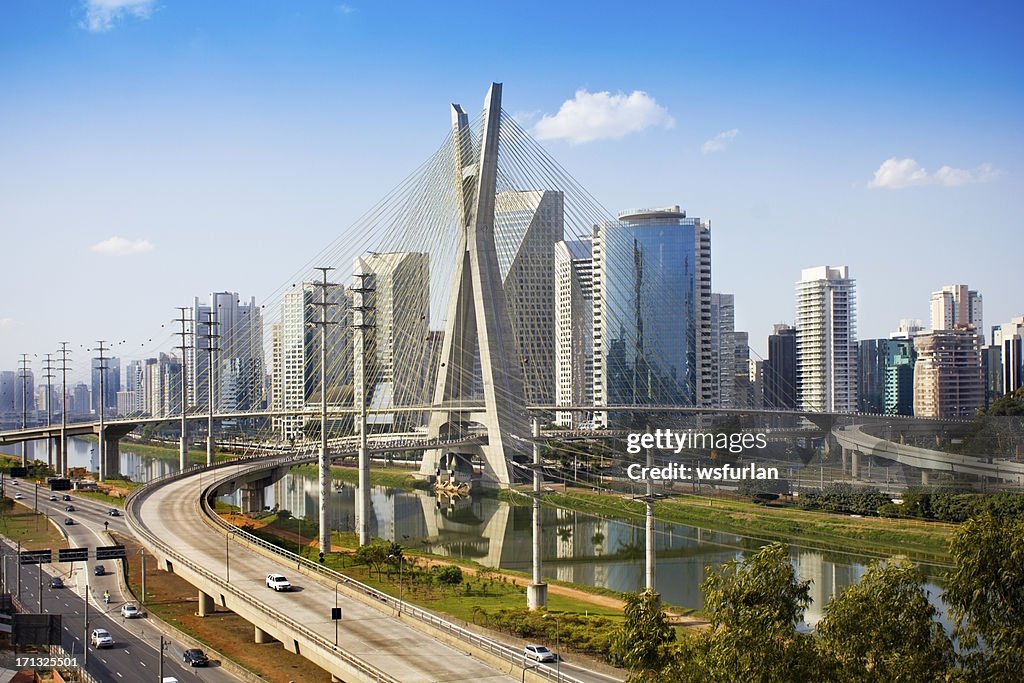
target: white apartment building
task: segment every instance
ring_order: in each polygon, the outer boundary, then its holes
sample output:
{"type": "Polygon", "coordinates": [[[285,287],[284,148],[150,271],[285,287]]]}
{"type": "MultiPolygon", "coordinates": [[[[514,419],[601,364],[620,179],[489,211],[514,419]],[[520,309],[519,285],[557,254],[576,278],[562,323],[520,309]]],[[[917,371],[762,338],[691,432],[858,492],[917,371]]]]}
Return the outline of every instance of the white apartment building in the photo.
{"type": "Polygon", "coordinates": [[[931,312],[931,327],[932,331],[941,330],[952,330],[957,325],[973,325],[982,337],[984,344],[982,297],[977,291],[970,290],[968,285],[960,284],[946,285],[940,290],[932,293],[930,306],[931,312]]]}
{"type": "Polygon", "coordinates": [[[857,360],[855,280],[850,278],[848,266],[821,266],[802,270],[801,279],[796,285],[796,314],[795,318],[796,338],[797,399],[798,410],[820,412],[854,412],[857,407],[857,360]]]}
{"type": "MultiPolygon", "coordinates": [[[[587,240],[575,241],[560,241],[555,244],[554,263],[555,279],[555,370],[556,376],[555,403],[561,406],[593,405],[593,267],[591,241],[587,240]]],[[[576,411],[556,412],[556,423],[561,426],[570,427],[592,424],[593,414],[576,411]]]]}

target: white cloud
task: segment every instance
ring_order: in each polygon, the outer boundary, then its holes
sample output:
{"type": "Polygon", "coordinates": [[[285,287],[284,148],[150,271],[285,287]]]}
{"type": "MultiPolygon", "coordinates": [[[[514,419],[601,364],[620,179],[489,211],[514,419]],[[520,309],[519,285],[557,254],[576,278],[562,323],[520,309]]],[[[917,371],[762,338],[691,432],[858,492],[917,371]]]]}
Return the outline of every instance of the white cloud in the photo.
{"type": "Polygon", "coordinates": [[[3,317],[5,318],[0,318],[0,329],[7,330],[16,328],[21,326],[21,322],[13,318],[3,317]]]}
{"type": "Polygon", "coordinates": [[[736,128],[721,132],[714,137],[704,142],[701,147],[702,154],[706,154],[724,150],[735,138],[739,134],[740,130],[736,128]]]}
{"type": "Polygon", "coordinates": [[[99,253],[121,256],[152,251],[155,245],[146,240],[138,240],[132,241],[118,236],[114,236],[106,240],[96,243],[90,247],[91,251],[99,253]]]}
{"type": "Polygon", "coordinates": [[[972,170],[954,168],[949,166],[943,166],[933,173],[930,173],[911,158],[898,159],[894,157],[884,161],[874,174],[873,180],[869,182],[868,187],[875,188],[900,189],[913,186],[934,185],[953,187],[973,183],[982,183],[991,181],[999,175],[1000,171],[987,162],[972,170]]]}
{"type": "Polygon", "coordinates": [[[343,3],[336,6],[336,10],[343,15],[350,15],[356,12],[356,8],[354,6],[344,3],[343,3]]]}
{"type": "Polygon", "coordinates": [[[564,139],[575,144],[604,139],[617,139],[652,126],[672,128],[675,122],[664,107],[660,106],[650,95],[641,91],[635,91],[628,95],[620,93],[613,95],[606,91],[594,93],[581,89],[576,92],[574,99],[565,101],[555,116],[544,115],[533,129],[533,134],[540,140],[564,139]]]}
{"type": "Polygon", "coordinates": [[[83,5],[85,13],[85,17],[81,23],[82,27],[91,32],[105,32],[110,30],[119,22],[129,17],[148,20],[155,8],[156,0],[84,0],[83,5]]]}

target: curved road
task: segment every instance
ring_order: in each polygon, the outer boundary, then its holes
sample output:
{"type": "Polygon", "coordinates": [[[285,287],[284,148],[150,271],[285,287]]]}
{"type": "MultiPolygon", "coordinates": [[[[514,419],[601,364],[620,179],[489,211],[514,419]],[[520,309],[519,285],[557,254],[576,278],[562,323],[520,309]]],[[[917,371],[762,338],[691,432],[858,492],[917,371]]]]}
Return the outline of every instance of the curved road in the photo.
{"type": "MultiPolygon", "coordinates": [[[[335,637],[335,624],[331,619],[331,609],[337,603],[341,607],[343,619],[338,625],[338,647],[405,683],[440,681],[506,682],[519,679],[424,634],[389,615],[287,569],[279,562],[226,539],[225,535],[201,521],[197,507],[204,485],[228,478],[253,464],[220,467],[205,475],[184,476],[142,491],[131,507],[140,523],[164,542],[220,579],[229,579],[230,585],[254,598],[266,608],[288,617],[332,643],[335,637]],[[268,573],[285,573],[296,588],[294,592],[278,593],[266,587],[265,578],[268,573]]],[[[164,555],[157,547],[157,556],[164,555]]]]}

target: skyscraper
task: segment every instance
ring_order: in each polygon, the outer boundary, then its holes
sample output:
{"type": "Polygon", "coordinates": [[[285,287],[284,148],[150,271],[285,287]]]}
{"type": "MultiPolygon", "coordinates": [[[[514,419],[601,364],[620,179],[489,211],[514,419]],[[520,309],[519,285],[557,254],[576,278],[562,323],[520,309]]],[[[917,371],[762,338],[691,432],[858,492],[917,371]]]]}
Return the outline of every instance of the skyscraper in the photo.
{"type": "MultiPolygon", "coordinates": [[[[711,328],[711,237],[709,224],[688,216],[677,206],[661,209],[629,211],[619,215],[619,220],[596,226],[593,233],[594,333],[594,396],[596,405],[660,404],[665,405],[708,406],[713,403],[711,328]]],[[[603,412],[594,417],[599,427],[608,423],[608,415],[603,412]]]]}
{"type": "MultiPolygon", "coordinates": [[[[321,288],[311,282],[305,282],[285,293],[282,301],[280,326],[273,328],[272,350],[273,406],[281,410],[298,410],[320,401],[320,331],[316,324],[320,319],[321,288]]],[[[327,400],[337,405],[351,406],[352,396],[351,304],[347,288],[338,285],[328,288],[326,313],[328,332],[327,400]]],[[[294,415],[275,418],[274,425],[284,439],[300,438],[304,422],[303,415],[294,415]]]]}
{"type": "Polygon", "coordinates": [[[554,402],[555,386],[555,320],[554,273],[555,243],[563,239],[564,223],[564,195],[557,191],[517,191],[498,193],[495,198],[494,233],[499,267],[505,300],[521,362],[526,402],[530,405],[549,405],[554,402]]]}
{"type": "Polygon", "coordinates": [[[977,291],[971,290],[964,283],[946,286],[931,294],[931,330],[952,330],[957,325],[973,325],[982,337],[984,343],[983,324],[982,297],[977,291]]]}
{"type": "Polygon", "coordinates": [[[851,412],[856,410],[857,373],[856,314],[855,281],[849,278],[848,266],[831,267],[822,266],[803,270],[801,279],[796,286],[796,355],[798,406],[800,410],[820,412],[851,412]]]}
{"type": "Polygon", "coordinates": [[[917,355],[914,339],[910,338],[884,340],[882,351],[884,366],[884,379],[883,412],[888,415],[897,415],[912,416],[914,400],[914,378],[917,355]]]}
{"type": "Polygon", "coordinates": [[[797,404],[796,351],[796,329],[786,324],[775,324],[773,328],[773,332],[768,338],[768,358],[765,362],[763,370],[764,384],[764,399],[766,407],[781,410],[795,410],[797,404]]]}
{"type": "MultiPolygon", "coordinates": [[[[111,417],[116,414],[117,406],[117,394],[121,389],[120,359],[116,357],[104,357],[103,362],[104,369],[103,376],[104,408],[106,416],[111,417]]],[[[100,378],[101,374],[99,358],[91,358],[91,384],[92,410],[93,414],[99,415],[100,387],[100,378]]]]}
{"type": "Polygon", "coordinates": [[[217,411],[228,412],[252,409],[263,404],[263,323],[260,309],[253,296],[247,303],[242,303],[237,292],[213,292],[205,305],[194,297],[191,315],[193,322],[188,340],[188,361],[186,365],[189,384],[189,403],[206,409],[210,403],[210,334],[214,335],[212,359],[214,363],[212,400],[217,411]]]}
{"type": "MultiPolygon", "coordinates": [[[[560,241],[555,244],[554,268],[555,272],[555,362],[556,381],[555,402],[559,406],[593,405],[593,271],[592,248],[590,240],[576,241],[560,241]]],[[[556,423],[569,428],[592,423],[593,415],[577,411],[564,411],[556,414],[556,423]]]]}
{"type": "MultiPolygon", "coordinates": [[[[366,254],[356,259],[353,272],[364,274],[363,285],[371,290],[363,303],[371,309],[373,326],[366,331],[368,408],[379,410],[394,407],[426,404],[434,389],[424,381],[424,369],[429,359],[429,255],[425,253],[392,252],[366,254]]],[[[381,413],[369,417],[370,424],[386,425],[400,430],[420,425],[422,416],[413,416],[407,413],[381,413]]],[[[358,365],[362,350],[354,347],[353,357],[358,365]]]]}
{"type": "Polygon", "coordinates": [[[1002,395],[1010,393],[1024,385],[1024,316],[1018,316],[1004,324],[993,328],[993,345],[998,347],[1001,366],[1002,395]]]}
{"type": "Polygon", "coordinates": [[[917,336],[914,340],[918,356],[914,372],[914,415],[921,417],[970,417],[985,404],[985,381],[983,372],[981,348],[982,342],[973,325],[969,324],[955,324],[953,329],[935,331],[917,336]]]}
{"type": "MultiPolygon", "coordinates": [[[[737,345],[734,325],[735,317],[734,295],[712,292],[710,301],[711,319],[711,357],[712,369],[711,374],[713,405],[724,408],[735,407],[734,399],[737,371],[737,345]]],[[[745,366],[742,371],[747,372],[745,366]]]]}

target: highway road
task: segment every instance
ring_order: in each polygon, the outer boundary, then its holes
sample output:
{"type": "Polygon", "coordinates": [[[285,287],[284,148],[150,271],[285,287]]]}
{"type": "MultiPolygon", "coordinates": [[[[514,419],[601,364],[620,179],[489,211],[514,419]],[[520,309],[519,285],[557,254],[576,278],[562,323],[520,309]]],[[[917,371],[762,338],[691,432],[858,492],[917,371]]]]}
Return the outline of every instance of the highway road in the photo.
{"type": "MultiPolygon", "coordinates": [[[[131,598],[122,594],[117,574],[120,570],[120,560],[97,562],[91,559],[86,563],[44,565],[42,580],[42,611],[63,614],[64,649],[100,681],[124,681],[157,680],[160,664],[160,631],[145,618],[125,619],[120,616],[120,607],[131,598]],[[88,642],[88,632],[96,628],[106,628],[114,638],[114,648],[100,650],[90,647],[87,657],[83,657],[83,644],[88,642]],[[54,589],[49,587],[50,576],[60,576],[66,584],[66,588],[54,589]],[[83,597],[89,585],[88,630],[85,625],[86,608],[83,597]],[[94,567],[102,563],[107,570],[103,576],[94,575],[94,567]],[[108,606],[103,603],[102,595],[108,589],[112,597],[108,606]]],[[[113,517],[108,515],[109,506],[69,492],[72,501],[61,501],[62,492],[56,492],[57,501],[49,501],[51,492],[40,486],[38,501],[39,510],[61,525],[68,536],[70,547],[94,547],[113,544],[104,534],[104,521],[114,533],[130,534],[123,516],[113,517]],[[73,519],[76,523],[68,526],[62,525],[65,518],[73,519]],[[76,508],[72,513],[64,510],[69,503],[76,508]]],[[[181,664],[183,651],[189,646],[165,637],[164,676],[176,676],[181,681],[207,681],[211,683],[237,683],[238,679],[215,662],[213,666],[193,668],[181,664]]],[[[38,611],[40,578],[35,565],[21,566],[20,601],[28,611],[38,611]]],[[[36,500],[34,487],[24,481],[5,490],[9,497],[20,491],[24,498],[15,502],[32,508],[36,500]]],[[[7,578],[13,593],[17,594],[15,548],[4,545],[7,578]]]]}
{"type": "MultiPolygon", "coordinates": [[[[513,681],[508,674],[422,633],[418,630],[333,588],[321,585],[311,578],[298,575],[277,561],[232,542],[226,544],[226,537],[200,520],[196,506],[201,490],[200,475],[181,478],[144,492],[139,502],[138,516],[149,530],[172,547],[187,553],[189,559],[217,575],[229,579],[230,585],[254,597],[259,602],[333,642],[335,638],[335,624],[331,619],[331,608],[338,604],[342,610],[337,646],[404,682],[433,681],[513,681]],[[291,592],[276,592],[266,587],[265,578],[269,573],[284,573],[296,588],[291,592]]],[[[229,476],[236,466],[217,470],[217,477],[229,476]]]]}

